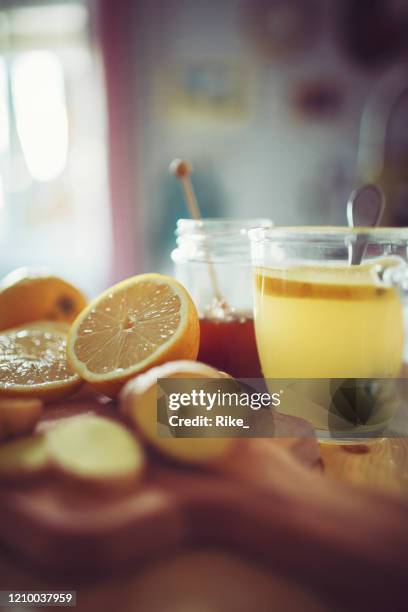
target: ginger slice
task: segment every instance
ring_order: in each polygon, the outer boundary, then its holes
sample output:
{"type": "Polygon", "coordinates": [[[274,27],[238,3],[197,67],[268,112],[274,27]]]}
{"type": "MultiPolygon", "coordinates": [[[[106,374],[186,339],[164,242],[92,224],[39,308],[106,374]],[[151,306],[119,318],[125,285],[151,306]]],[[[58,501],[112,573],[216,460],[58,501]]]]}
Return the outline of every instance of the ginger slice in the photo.
{"type": "Polygon", "coordinates": [[[35,435],[8,442],[0,446],[0,478],[11,479],[34,475],[44,471],[48,465],[48,451],[44,435],[35,435]]]}
{"type": "Polygon", "coordinates": [[[144,465],[144,456],[143,449],[138,441],[125,426],[110,419],[94,415],[81,415],[66,420],[61,424],[50,430],[47,434],[47,444],[50,457],[55,467],[67,475],[90,484],[96,484],[112,486],[118,486],[136,481],[140,478],[144,465]]]}
{"type": "Polygon", "coordinates": [[[177,437],[167,437],[158,434],[157,411],[157,379],[162,378],[197,379],[210,379],[225,378],[232,379],[228,375],[199,362],[187,361],[173,361],[151,369],[128,382],[122,391],[120,396],[122,412],[127,416],[150,444],[163,455],[184,463],[199,464],[207,464],[221,461],[225,455],[234,448],[238,440],[231,437],[177,437]]]}
{"type": "Polygon", "coordinates": [[[37,398],[5,398],[0,400],[0,440],[8,437],[27,434],[32,432],[43,411],[43,404],[41,400],[37,398]]]}

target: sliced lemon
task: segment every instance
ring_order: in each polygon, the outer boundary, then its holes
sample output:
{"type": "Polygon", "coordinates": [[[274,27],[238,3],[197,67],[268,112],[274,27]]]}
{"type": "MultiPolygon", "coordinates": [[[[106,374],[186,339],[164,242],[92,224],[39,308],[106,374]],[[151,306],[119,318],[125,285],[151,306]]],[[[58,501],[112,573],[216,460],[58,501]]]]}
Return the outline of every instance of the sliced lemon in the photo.
{"type": "Polygon", "coordinates": [[[72,322],[78,314],[86,305],[86,300],[83,294],[74,286],[61,278],[46,273],[38,272],[25,268],[21,268],[6,276],[0,284],[0,329],[6,329],[39,320],[46,320],[72,322]]]}
{"type": "Polygon", "coordinates": [[[35,397],[47,400],[57,399],[69,395],[79,388],[81,380],[68,364],[66,358],[66,344],[67,338],[66,333],[44,329],[29,328],[12,330],[0,334],[0,396],[13,397],[35,397]]]}
{"type": "Polygon", "coordinates": [[[54,332],[58,332],[63,333],[67,335],[71,326],[68,322],[60,321],[42,320],[32,322],[23,324],[3,331],[8,333],[11,331],[36,330],[40,330],[54,332]]]}
{"type": "Polygon", "coordinates": [[[195,359],[198,353],[199,341],[199,324],[197,312],[193,302],[186,290],[173,278],[157,274],[144,274],[127,279],[104,292],[83,311],[74,322],[69,333],[67,349],[68,361],[79,376],[103,393],[112,396],[116,395],[126,381],[137,374],[166,361],[178,359],[195,359]]]}

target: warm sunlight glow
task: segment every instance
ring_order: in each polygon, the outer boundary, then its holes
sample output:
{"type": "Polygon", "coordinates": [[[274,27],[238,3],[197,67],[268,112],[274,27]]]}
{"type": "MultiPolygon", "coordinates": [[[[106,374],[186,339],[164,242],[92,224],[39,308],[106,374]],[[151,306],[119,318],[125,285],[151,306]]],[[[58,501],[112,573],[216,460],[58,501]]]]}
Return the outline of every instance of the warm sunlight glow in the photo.
{"type": "Polygon", "coordinates": [[[6,65],[4,59],[0,58],[0,63],[0,154],[4,153],[8,150],[9,144],[9,132],[8,105],[7,82],[6,65]]]}
{"type": "Polygon", "coordinates": [[[60,37],[69,34],[81,33],[87,25],[88,13],[84,5],[71,3],[63,4],[45,4],[37,6],[20,6],[10,11],[10,17],[13,31],[15,35],[24,37],[35,36],[47,36],[60,37]]]}
{"type": "Polygon", "coordinates": [[[34,51],[25,53],[13,62],[12,71],[12,87],[16,116],[17,129],[27,166],[33,179],[40,181],[49,181],[58,177],[63,171],[66,165],[68,149],[68,122],[66,109],[64,80],[62,67],[58,58],[54,53],[46,51],[34,51]]]}

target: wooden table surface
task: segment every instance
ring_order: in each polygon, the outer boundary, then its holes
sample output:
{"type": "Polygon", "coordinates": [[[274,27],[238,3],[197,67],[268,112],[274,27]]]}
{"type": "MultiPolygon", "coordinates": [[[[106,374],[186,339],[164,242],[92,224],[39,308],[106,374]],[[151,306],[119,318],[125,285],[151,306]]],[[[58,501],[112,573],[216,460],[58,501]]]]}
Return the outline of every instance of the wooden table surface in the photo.
{"type": "Polygon", "coordinates": [[[391,437],[372,440],[361,444],[353,445],[321,444],[320,448],[322,459],[326,473],[345,481],[364,486],[373,487],[380,490],[397,493],[403,495],[408,495],[408,437],[395,438],[391,437]]]}
{"type": "MultiPolygon", "coordinates": [[[[173,612],[203,610],[226,612],[237,612],[255,609],[259,612],[287,610],[291,612],[336,611],[335,603],[321,600],[321,596],[308,592],[295,581],[269,571],[254,561],[240,557],[230,551],[217,549],[196,549],[182,550],[169,557],[149,564],[141,569],[92,584],[71,585],[79,590],[77,610],[89,612],[109,612],[116,609],[126,612],[173,612]],[[179,583],[183,575],[183,585],[179,583]]],[[[408,437],[392,437],[375,439],[355,445],[327,443],[320,444],[321,456],[325,474],[332,478],[402,496],[408,496],[408,437]]],[[[4,551],[0,551],[0,589],[30,590],[45,590],[53,588],[49,582],[7,555],[4,551]]]]}
{"type": "Polygon", "coordinates": [[[321,456],[326,472],[336,478],[358,485],[372,487],[379,490],[404,495],[408,495],[408,364],[402,372],[399,383],[401,403],[389,426],[383,437],[365,441],[363,444],[350,445],[332,444],[328,443],[320,445],[321,456]]]}
{"type": "MultiPolygon", "coordinates": [[[[93,584],[78,585],[78,610],[89,612],[109,612],[117,608],[124,612],[179,612],[187,609],[192,612],[203,609],[226,612],[243,612],[252,609],[262,612],[286,610],[303,612],[336,611],[334,601],[323,601],[317,594],[308,592],[297,583],[277,574],[272,574],[255,562],[238,556],[228,551],[213,549],[193,549],[180,551],[170,557],[153,563],[142,569],[93,584]],[[183,576],[183,586],[180,588],[180,576],[183,576]]],[[[408,440],[404,438],[383,438],[356,445],[321,444],[321,453],[325,473],[329,476],[356,484],[402,495],[408,495],[408,440]]],[[[52,588],[48,581],[33,574],[14,560],[0,554],[0,588],[41,590],[52,588]]]]}

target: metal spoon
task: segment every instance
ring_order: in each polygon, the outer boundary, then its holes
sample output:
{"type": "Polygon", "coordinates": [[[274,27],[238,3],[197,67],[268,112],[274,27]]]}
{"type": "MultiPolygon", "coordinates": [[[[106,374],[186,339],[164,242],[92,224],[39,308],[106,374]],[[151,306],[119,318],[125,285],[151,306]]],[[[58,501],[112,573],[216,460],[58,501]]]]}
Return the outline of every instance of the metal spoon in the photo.
{"type": "MultiPolygon", "coordinates": [[[[349,227],[355,228],[364,227],[377,227],[384,211],[385,205],[385,200],[383,192],[378,186],[371,184],[367,184],[357,189],[352,192],[347,203],[347,218],[349,227]]],[[[359,265],[363,259],[368,243],[368,239],[366,234],[356,234],[356,240],[349,244],[349,265],[359,265]]]]}

